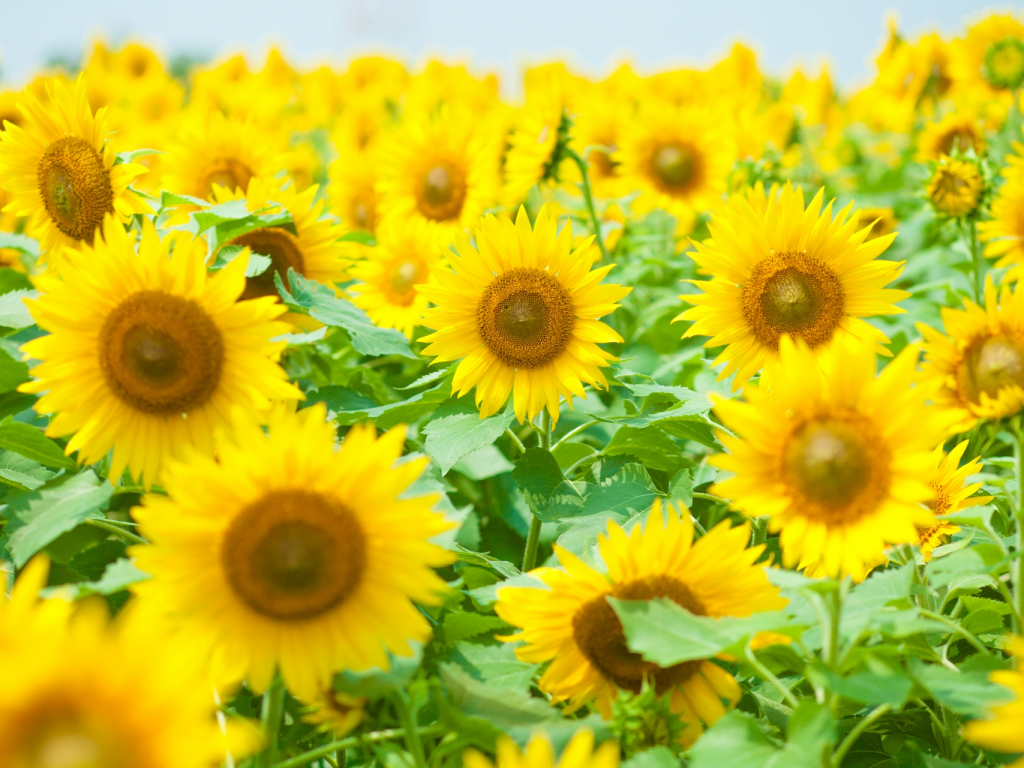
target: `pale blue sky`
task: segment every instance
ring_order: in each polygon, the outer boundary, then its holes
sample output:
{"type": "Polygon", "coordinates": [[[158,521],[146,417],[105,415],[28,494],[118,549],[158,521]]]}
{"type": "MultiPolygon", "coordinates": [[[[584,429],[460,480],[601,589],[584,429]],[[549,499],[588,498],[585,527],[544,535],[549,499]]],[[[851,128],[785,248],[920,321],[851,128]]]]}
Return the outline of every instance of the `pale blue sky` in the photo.
{"type": "MultiPolygon", "coordinates": [[[[80,50],[86,41],[99,34],[112,41],[140,37],[170,55],[181,53],[209,56],[237,49],[259,56],[270,42],[280,43],[291,59],[304,66],[323,61],[342,62],[356,53],[382,50],[402,57],[413,66],[430,54],[471,61],[478,69],[496,70],[507,81],[521,63],[562,55],[591,75],[606,72],[613,63],[627,57],[644,70],[676,64],[707,64],[726,51],[734,39],[753,43],[766,70],[782,75],[797,63],[814,63],[827,57],[840,83],[853,84],[867,76],[869,58],[882,35],[886,10],[898,10],[904,30],[912,33],[934,29],[952,33],[993,5],[959,0],[719,0],[712,2],[653,0],[500,0],[258,0],[223,2],[211,0],[0,0],[0,65],[7,83],[19,84],[48,57],[80,50]]],[[[504,84],[511,95],[519,89],[516,82],[504,84]]]]}

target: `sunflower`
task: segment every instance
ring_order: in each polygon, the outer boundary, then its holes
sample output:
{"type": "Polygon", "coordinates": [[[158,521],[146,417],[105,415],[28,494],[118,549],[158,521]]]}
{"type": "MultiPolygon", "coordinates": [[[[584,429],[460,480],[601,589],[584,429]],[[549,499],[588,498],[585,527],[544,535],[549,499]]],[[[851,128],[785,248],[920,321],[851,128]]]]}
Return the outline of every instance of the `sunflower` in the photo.
{"type": "Polygon", "coordinates": [[[985,152],[986,143],[980,126],[977,120],[971,116],[952,113],[942,119],[928,123],[920,134],[918,141],[918,160],[939,160],[942,156],[952,154],[957,147],[961,153],[973,150],[979,155],[985,152]]]}
{"type": "Polygon", "coordinates": [[[293,183],[283,187],[273,180],[257,177],[249,182],[247,190],[230,193],[220,186],[214,196],[218,203],[245,197],[249,211],[285,211],[292,216],[292,227],[264,227],[236,237],[224,244],[248,247],[252,252],[271,258],[271,266],[261,274],[247,278],[241,299],[248,299],[266,296],[279,297],[274,277],[278,274],[289,289],[288,270],[293,269],[302,276],[331,286],[346,279],[346,269],[351,262],[346,258],[344,244],[337,242],[345,230],[331,218],[322,216],[325,201],[317,198],[318,189],[316,185],[299,192],[293,183]]]}
{"type": "Polygon", "coordinates": [[[896,231],[897,221],[891,208],[881,207],[868,207],[856,210],[857,220],[857,230],[868,226],[869,230],[864,242],[889,235],[896,231]]]}
{"type": "Polygon", "coordinates": [[[381,327],[396,328],[411,339],[414,329],[422,320],[429,303],[426,297],[417,290],[416,286],[426,282],[432,270],[440,267],[443,262],[442,238],[436,225],[426,219],[388,219],[383,223],[374,248],[368,250],[366,258],[357,262],[350,271],[352,277],[360,281],[350,288],[355,295],[352,302],[364,309],[375,324],[381,327]]]}
{"type": "Polygon", "coordinates": [[[463,768],[619,768],[619,746],[613,741],[606,741],[594,751],[594,737],[591,731],[582,728],[573,735],[557,763],[550,740],[543,733],[533,734],[524,754],[511,739],[506,737],[498,738],[496,762],[492,762],[480,752],[470,749],[463,753],[463,768]]]}
{"type": "Polygon", "coordinates": [[[992,496],[971,496],[984,485],[980,482],[964,486],[966,478],[981,471],[981,457],[975,457],[961,467],[959,463],[970,441],[964,440],[957,445],[946,455],[940,445],[932,455],[936,465],[930,483],[935,495],[926,504],[937,517],[934,525],[918,530],[920,547],[924,562],[929,562],[936,547],[946,542],[950,536],[960,531],[959,527],[942,520],[941,516],[955,512],[963,508],[987,503],[992,500],[992,496]]]}
{"type": "Polygon", "coordinates": [[[454,235],[476,225],[485,209],[494,205],[498,195],[498,141],[480,129],[469,114],[460,110],[442,108],[433,115],[415,115],[407,117],[405,123],[380,150],[380,178],[377,184],[381,217],[415,218],[435,222],[450,241],[454,235]]]}
{"type": "Polygon", "coordinates": [[[566,98],[562,89],[555,84],[549,83],[532,91],[525,105],[517,111],[504,160],[504,187],[502,198],[507,207],[513,208],[523,202],[532,187],[540,182],[549,180],[559,184],[563,167],[568,165],[559,155],[559,148],[568,138],[569,122],[566,112],[566,98]]]}
{"type": "Polygon", "coordinates": [[[726,190],[727,180],[735,156],[734,141],[720,129],[722,118],[702,108],[675,108],[663,105],[647,108],[623,128],[620,149],[611,157],[620,163],[619,172],[626,187],[641,191],[633,207],[639,212],[661,208],[671,213],[679,220],[681,231],[688,232],[694,224],[696,215],[717,206],[726,190]]]}
{"type": "Polygon", "coordinates": [[[958,89],[964,92],[974,91],[979,99],[990,98],[1016,86],[1024,73],[1024,25],[1010,14],[992,14],[970,28],[965,37],[955,42],[951,49],[953,54],[951,68],[958,89]]]}
{"type": "Polygon", "coordinates": [[[226,117],[221,112],[205,113],[194,109],[184,120],[178,133],[178,141],[170,147],[162,162],[163,188],[172,192],[212,200],[214,187],[219,186],[231,191],[246,190],[254,177],[272,178],[288,164],[288,157],[282,141],[274,132],[261,129],[254,122],[226,117]]]}
{"type": "Polygon", "coordinates": [[[622,103],[596,88],[590,97],[580,104],[580,112],[574,119],[571,146],[581,157],[588,147],[589,180],[596,196],[602,198],[617,197],[631,190],[624,188],[619,172],[619,164],[613,157],[619,146],[621,135],[630,118],[630,110],[624,110],[622,103]]]}
{"type": "Polygon", "coordinates": [[[999,190],[991,205],[991,220],[980,222],[977,227],[979,238],[986,243],[984,253],[986,257],[1000,259],[995,263],[996,268],[1010,267],[1004,277],[1004,282],[1013,282],[1019,280],[1024,273],[1024,174],[1017,170],[999,190]]]}
{"type": "Polygon", "coordinates": [[[196,452],[168,467],[163,476],[168,496],[149,495],[134,513],[151,545],[132,548],[139,567],[154,577],[134,586],[141,599],[162,610],[213,652],[214,669],[230,678],[246,677],[253,690],[264,691],[279,668],[288,689],[308,702],[329,688],[336,671],[389,667],[388,652],[411,656],[410,643],[429,639],[431,627],[414,603],[437,605],[445,584],[430,568],[448,564],[455,558],[428,540],[452,526],[431,509],[437,497],[399,498],[427,466],[426,456],[399,464],[406,428],[397,427],[378,438],[373,426],[354,426],[335,453],[335,430],[320,404],[295,413],[281,406],[271,413],[266,434],[254,421],[240,418],[220,444],[216,460],[196,452]]]}
{"type": "Polygon", "coordinates": [[[276,361],[285,342],[274,343],[269,340],[288,331],[289,325],[273,320],[285,310],[271,299],[235,302],[243,288],[247,256],[241,256],[213,277],[206,276],[206,245],[175,232],[162,242],[151,222],[145,221],[138,255],[133,240],[114,216],[108,216],[96,245],[67,250],[60,277],[46,275],[35,278],[41,298],[27,303],[35,321],[50,333],[21,347],[27,357],[43,361],[32,370],[37,379],[21,386],[21,392],[45,393],[34,406],[39,413],[53,414],[46,433],[56,437],[74,434],[65,449],[69,455],[78,449],[80,461],[95,463],[113,447],[109,477],[116,484],[126,467],[146,484],[154,483],[166,458],[188,445],[211,452],[213,436],[232,406],[257,412],[267,408],[272,398],[299,399],[303,396],[287,379],[276,361]]]}
{"type": "Polygon", "coordinates": [[[101,605],[86,605],[72,617],[72,605],[61,600],[38,601],[38,592],[46,583],[48,564],[38,557],[18,576],[12,600],[0,606],[0,645],[4,652],[4,685],[0,695],[0,764],[6,768],[113,766],[145,766],[149,768],[212,768],[221,764],[228,751],[239,757],[258,746],[252,732],[227,722],[226,735],[217,727],[215,702],[210,685],[191,655],[143,627],[109,625],[101,605]]]}
{"type": "MultiPolygon", "coordinates": [[[[1016,668],[1012,670],[998,670],[990,674],[991,681],[1008,689],[1015,695],[1011,702],[993,707],[989,719],[970,721],[964,727],[964,734],[967,740],[986,749],[1001,753],[1016,754],[1024,752],[1024,730],[1021,726],[1024,721],[1024,638],[1013,637],[1006,648],[1014,656],[1016,668]]],[[[1008,768],[1024,768],[1024,757],[1008,764],[1008,768]]]]}
{"type": "Polygon", "coordinates": [[[984,308],[965,298],[963,310],[942,307],[941,314],[946,335],[920,322],[917,327],[924,338],[925,361],[922,376],[938,385],[936,403],[956,414],[956,431],[967,431],[980,419],[995,420],[1017,413],[1024,402],[1024,290],[1019,282],[1015,290],[1005,283],[998,294],[990,276],[986,280],[984,308]]]}
{"type": "Polygon", "coordinates": [[[984,65],[984,72],[986,80],[992,85],[997,88],[1013,90],[1019,88],[1024,81],[1024,41],[1019,37],[1007,37],[990,45],[985,54],[984,65]]]}
{"type": "Polygon", "coordinates": [[[963,160],[942,156],[937,163],[926,189],[928,198],[937,213],[952,218],[958,218],[970,215],[978,209],[984,189],[983,179],[977,163],[971,160],[963,160]]]}
{"type": "Polygon", "coordinates": [[[78,80],[70,91],[61,81],[54,79],[45,82],[45,99],[25,91],[18,104],[24,119],[21,126],[8,122],[0,135],[0,174],[11,199],[3,210],[28,218],[26,232],[39,239],[43,260],[58,256],[63,247],[91,241],[108,213],[116,214],[121,221],[128,222],[134,213],[151,213],[149,206],[128,187],[133,179],[147,171],[143,166],[130,163],[117,163],[114,149],[105,138],[106,109],[101,109],[94,115],[87,100],[83,80],[78,80]]]}
{"type": "Polygon", "coordinates": [[[747,616],[757,611],[779,609],[787,603],[768,581],[764,569],[755,564],[764,546],[746,548],[751,535],[747,524],[732,528],[725,520],[694,543],[694,527],[688,512],[663,507],[656,499],[644,528],[637,524],[629,533],[610,521],[607,535],[599,535],[598,544],[607,573],[596,571],[559,546],[554,548],[562,568],[543,567],[529,573],[544,583],[546,588],[505,587],[498,590],[497,615],[523,631],[506,639],[525,643],[515,649],[518,659],[532,663],[551,662],[538,684],[554,703],[567,701],[573,709],[591,702],[607,718],[619,689],[639,693],[645,680],[653,683],[657,695],[670,694],[672,710],[680,714],[685,724],[680,740],[688,746],[723,714],[740,699],[741,688],[730,674],[710,660],[688,661],[663,669],[627,649],[623,628],[607,597],[634,600],[668,598],[696,616],[747,616]]]}
{"type": "Polygon", "coordinates": [[[434,363],[462,359],[453,380],[453,390],[461,396],[476,386],[476,402],[482,418],[503,408],[512,391],[515,411],[520,422],[533,418],[546,407],[554,423],[558,421],[560,396],[571,404],[572,394],[585,399],[582,383],[602,388],[607,384],[600,369],[616,359],[597,344],[622,341],[620,335],[597,319],[614,311],[632,288],[600,283],[614,265],[589,270],[595,259],[593,237],[573,251],[571,223],[567,223],[559,233],[547,206],[541,207],[532,230],[525,209],[520,207],[514,226],[508,219],[486,215],[473,248],[464,237],[457,242],[458,254],[449,256],[453,270],[434,269],[432,283],[418,287],[421,293],[437,306],[427,310],[424,325],[437,331],[421,339],[429,344],[422,353],[436,358],[434,363]]]}
{"type": "Polygon", "coordinates": [[[316,695],[308,712],[303,716],[304,721],[318,726],[320,730],[330,732],[336,739],[344,736],[358,726],[364,720],[366,699],[340,692],[329,687],[316,695]]]}
{"type": "Polygon", "coordinates": [[[735,474],[716,485],[716,491],[750,517],[769,516],[768,531],[780,533],[784,567],[820,563],[826,575],[849,574],[861,580],[888,544],[918,543],[917,529],[934,525],[934,516],[923,504],[935,496],[929,483],[934,465],[931,450],[946,436],[949,420],[940,408],[925,405],[934,388],[912,385],[919,349],[909,346],[876,377],[876,357],[872,346],[847,337],[836,340],[825,355],[817,355],[803,342],[786,337],[781,340],[779,358],[770,389],[748,386],[744,393],[747,402],[719,400],[714,412],[735,435],[721,434],[720,439],[729,452],[712,457],[712,464],[735,474]]]}
{"type": "Polygon", "coordinates": [[[902,263],[876,260],[895,239],[895,233],[869,239],[870,225],[859,228],[859,217],[850,215],[852,203],[833,217],[831,201],[822,212],[823,190],[819,191],[805,210],[802,189],[788,184],[780,191],[774,186],[764,201],[763,191],[731,196],[727,206],[709,225],[712,238],[698,244],[690,256],[713,280],[693,283],[705,293],[680,297],[695,306],[674,319],[694,321],[683,337],[711,336],[705,347],[727,346],[714,363],[726,363],[718,379],[722,380],[736,372],[733,388],[738,389],[768,362],[777,359],[780,340],[786,334],[802,340],[813,350],[822,349],[840,330],[877,345],[887,343],[887,336],[860,318],[902,312],[894,303],[911,295],[907,292],[883,288],[902,272],[902,263]],[[757,197],[753,205],[746,197],[757,197]]]}
{"type": "Polygon", "coordinates": [[[376,190],[377,164],[373,154],[353,154],[343,155],[331,163],[329,170],[330,183],[327,189],[332,210],[347,227],[372,233],[375,232],[379,217],[378,208],[378,198],[376,190]]]}

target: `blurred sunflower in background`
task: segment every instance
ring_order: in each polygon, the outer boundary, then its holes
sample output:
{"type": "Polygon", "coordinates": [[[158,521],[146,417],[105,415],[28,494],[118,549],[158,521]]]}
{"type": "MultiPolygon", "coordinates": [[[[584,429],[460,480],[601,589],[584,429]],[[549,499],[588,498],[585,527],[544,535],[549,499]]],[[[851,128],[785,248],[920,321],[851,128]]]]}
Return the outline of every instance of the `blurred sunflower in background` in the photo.
{"type": "Polygon", "coordinates": [[[557,762],[550,740],[542,733],[533,735],[523,752],[511,739],[504,737],[498,739],[496,761],[492,763],[485,755],[472,749],[463,753],[463,768],[619,768],[619,747],[612,741],[606,741],[595,750],[593,732],[582,728],[573,736],[557,762]]]}
{"type": "Polygon", "coordinates": [[[934,497],[926,503],[936,516],[935,524],[919,530],[919,543],[924,562],[929,562],[936,547],[945,542],[951,536],[960,531],[959,527],[942,520],[942,516],[955,512],[963,508],[988,503],[993,497],[972,495],[984,485],[980,482],[965,485],[966,478],[980,472],[982,468],[980,457],[975,457],[960,467],[960,461],[970,441],[964,440],[959,443],[946,455],[940,446],[933,452],[936,465],[930,484],[934,491],[934,497]]]}

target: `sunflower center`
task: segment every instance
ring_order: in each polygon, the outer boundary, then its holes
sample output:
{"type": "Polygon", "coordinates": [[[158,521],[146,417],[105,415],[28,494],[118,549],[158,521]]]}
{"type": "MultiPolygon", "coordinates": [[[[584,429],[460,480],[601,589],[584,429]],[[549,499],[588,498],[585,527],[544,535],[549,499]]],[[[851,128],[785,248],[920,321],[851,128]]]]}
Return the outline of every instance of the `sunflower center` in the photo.
{"type": "Polygon", "coordinates": [[[686,187],[694,177],[697,164],[695,155],[692,149],[686,145],[679,143],[672,143],[660,147],[654,152],[651,163],[653,173],[662,186],[667,188],[671,191],[678,191],[686,187]]]}
{"type": "Polygon", "coordinates": [[[114,194],[109,174],[99,153],[84,139],[77,137],[64,137],[50,144],[44,152],[37,170],[37,183],[44,206],[52,221],[63,234],[75,240],[90,240],[101,223],[105,214],[114,210],[114,194]]]}
{"type": "Polygon", "coordinates": [[[367,546],[365,534],[354,514],[341,503],[320,493],[299,490],[271,491],[241,511],[228,528],[221,547],[221,561],[228,580],[238,597],[257,613],[270,618],[288,621],[312,619],[343,603],[359,586],[366,566],[367,546]]]}
{"type": "Polygon", "coordinates": [[[357,198],[353,203],[351,207],[351,218],[358,229],[366,231],[373,231],[373,207],[361,198],[357,198]]]}
{"type": "Polygon", "coordinates": [[[226,157],[213,160],[202,173],[199,180],[199,188],[203,193],[206,199],[212,199],[214,184],[218,185],[232,192],[239,190],[245,191],[254,174],[248,165],[233,157],[226,157]]]}
{"type": "Polygon", "coordinates": [[[930,485],[935,494],[933,498],[925,502],[926,505],[935,515],[940,516],[945,514],[950,510],[951,502],[948,494],[945,490],[942,484],[933,482],[930,485]]]}
{"type": "Polygon", "coordinates": [[[29,726],[23,742],[15,748],[13,765],[28,768],[128,768],[130,761],[109,734],[103,735],[72,718],[54,718],[44,716],[48,722],[29,726]]]}
{"type": "Polygon", "coordinates": [[[827,265],[803,252],[778,254],[774,251],[752,269],[748,280],[740,290],[744,316],[751,330],[761,343],[772,349],[777,349],[781,336],[785,334],[800,338],[812,347],[828,342],[843,317],[844,298],[843,287],[836,275],[827,265]]]}
{"type": "Polygon", "coordinates": [[[419,211],[426,217],[438,221],[458,218],[461,213],[466,194],[466,183],[462,172],[453,165],[442,161],[431,166],[422,177],[418,200],[419,211]]]}
{"type": "Polygon", "coordinates": [[[1024,41],[1013,37],[1008,37],[989,46],[986,52],[983,66],[986,79],[995,87],[1016,89],[1024,82],[1024,41]]]}
{"type": "Polygon", "coordinates": [[[270,227],[258,229],[232,239],[228,244],[249,247],[253,253],[270,258],[272,263],[263,273],[246,278],[246,287],[240,299],[249,299],[264,296],[279,296],[274,277],[276,273],[280,275],[283,283],[290,290],[288,275],[289,268],[294,269],[299,275],[304,274],[305,263],[303,254],[297,238],[284,228],[270,227]]]}
{"type": "Polygon", "coordinates": [[[889,465],[887,452],[870,424],[858,417],[844,418],[827,417],[808,422],[794,431],[782,453],[782,475],[799,500],[799,505],[808,516],[830,523],[851,523],[875,509],[888,490],[889,482],[889,465]]]}
{"type": "Polygon", "coordinates": [[[591,150],[588,158],[592,174],[598,178],[604,179],[613,177],[618,163],[612,160],[610,152],[614,153],[617,148],[614,144],[610,144],[608,153],[602,150],[591,150]]]}
{"type": "Polygon", "coordinates": [[[977,134],[967,126],[960,126],[945,133],[939,142],[939,150],[941,154],[950,155],[956,146],[962,151],[966,151],[970,149],[977,149],[977,134]]]}
{"type": "Polygon", "coordinates": [[[98,343],[99,364],[108,385],[114,394],[131,407],[144,413],[165,416],[180,415],[206,404],[217,388],[225,361],[221,332],[202,308],[193,301],[158,291],[140,291],[127,298],[110,313],[100,331],[98,343]]]}
{"type": "Polygon", "coordinates": [[[393,301],[408,306],[415,300],[416,293],[413,287],[420,282],[420,264],[413,260],[406,260],[398,263],[394,268],[391,276],[390,285],[393,301]]]}
{"type": "Polygon", "coordinates": [[[979,404],[982,393],[992,398],[997,397],[1000,391],[1009,387],[1024,387],[1024,346],[1020,342],[1005,335],[999,334],[974,343],[968,349],[958,372],[961,386],[970,401],[979,404]]]}
{"type": "Polygon", "coordinates": [[[571,297],[555,276],[539,269],[515,268],[498,276],[483,292],[477,310],[478,330],[487,348],[509,367],[532,369],[542,367],[561,355],[572,335],[575,321],[575,310],[571,297]]]}
{"type": "MultiPolygon", "coordinates": [[[[622,624],[604,595],[586,602],[576,613],[572,620],[574,638],[581,652],[602,675],[622,689],[639,693],[645,678],[652,682],[658,695],[684,683],[698,671],[702,661],[688,661],[665,668],[644,660],[640,655],[628,649],[622,624]]],[[[703,605],[681,581],[666,575],[656,575],[625,582],[612,588],[611,596],[626,600],[648,600],[656,598],[668,598],[695,615],[707,615],[703,605]]]]}

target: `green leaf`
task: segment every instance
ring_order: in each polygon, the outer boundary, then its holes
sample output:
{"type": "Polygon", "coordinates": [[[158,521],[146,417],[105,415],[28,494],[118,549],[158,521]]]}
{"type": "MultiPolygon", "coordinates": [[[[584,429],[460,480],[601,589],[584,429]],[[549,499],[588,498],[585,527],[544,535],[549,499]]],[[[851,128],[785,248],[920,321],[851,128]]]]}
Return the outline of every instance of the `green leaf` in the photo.
{"type": "Polygon", "coordinates": [[[577,442],[566,442],[555,447],[552,451],[561,469],[567,470],[583,458],[598,453],[595,448],[585,443],[577,442]]]}
{"type": "Polygon", "coordinates": [[[454,656],[455,660],[475,679],[493,686],[528,691],[535,675],[540,665],[523,662],[516,658],[513,646],[507,643],[496,645],[485,645],[466,643],[459,643],[454,656]]]}
{"type": "Polygon", "coordinates": [[[248,218],[250,216],[245,199],[238,199],[211,206],[192,215],[198,227],[197,235],[219,224],[248,218]]]}
{"type": "Polygon", "coordinates": [[[390,695],[405,688],[412,679],[419,668],[422,658],[422,646],[413,640],[410,644],[413,650],[412,656],[400,656],[389,653],[389,667],[386,672],[377,667],[358,672],[346,671],[335,675],[334,686],[336,690],[358,696],[374,700],[390,695]]]}
{"type": "Polygon", "coordinates": [[[898,710],[907,700],[913,687],[913,681],[901,674],[881,675],[862,671],[851,674],[845,678],[841,678],[831,673],[827,673],[828,688],[848,699],[869,705],[888,704],[898,710]]]}
{"type": "Polygon", "coordinates": [[[59,597],[74,600],[93,595],[109,595],[125,590],[131,585],[152,578],[150,574],[143,571],[137,567],[132,559],[122,558],[112,563],[108,566],[99,580],[90,582],[83,582],[44,589],[41,593],[43,597],[59,597]]]}
{"type": "Polygon", "coordinates": [[[80,574],[90,581],[96,581],[100,580],[108,566],[115,561],[124,557],[126,552],[126,544],[121,540],[107,538],[77,553],[68,563],[71,569],[80,574]]]}
{"type": "Polygon", "coordinates": [[[33,490],[43,485],[56,474],[39,463],[15,453],[3,450],[0,454],[0,481],[17,488],[33,490]]]}
{"type": "Polygon", "coordinates": [[[363,245],[372,246],[376,245],[375,239],[372,233],[360,230],[354,230],[347,233],[338,239],[338,242],[355,242],[363,245]]]}
{"type": "Polygon", "coordinates": [[[827,747],[835,743],[836,737],[835,722],[828,707],[811,699],[803,699],[789,719],[786,744],[779,756],[779,765],[819,768],[823,763],[823,756],[827,747]]]}
{"type": "Polygon", "coordinates": [[[461,611],[448,614],[443,621],[442,628],[445,641],[450,645],[454,645],[463,641],[486,633],[491,636],[496,630],[509,630],[509,625],[499,617],[461,611]]]}
{"type": "Polygon", "coordinates": [[[8,450],[52,468],[76,469],[77,463],[65,454],[58,444],[44,435],[42,431],[26,423],[13,421],[13,417],[9,416],[0,421],[0,448],[8,450]]]}
{"type": "Polygon", "coordinates": [[[454,366],[435,370],[418,378],[410,384],[404,387],[398,387],[394,389],[397,391],[404,391],[416,389],[443,378],[450,372],[454,366]]]}
{"type": "Polygon", "coordinates": [[[1007,631],[1001,613],[988,608],[982,608],[972,612],[960,621],[961,626],[967,631],[975,635],[980,635],[990,633],[1000,633],[1007,631]]]}
{"type": "Polygon", "coordinates": [[[479,681],[461,667],[449,662],[439,664],[440,675],[451,701],[463,714],[484,719],[501,730],[516,726],[535,726],[563,719],[560,712],[545,701],[531,696],[520,688],[503,687],[479,681]]]}
{"type": "Polygon", "coordinates": [[[91,469],[73,477],[57,487],[40,492],[38,497],[30,501],[27,510],[20,513],[19,517],[27,524],[12,533],[8,546],[16,566],[20,568],[36,553],[63,533],[72,529],[87,519],[101,519],[100,509],[105,507],[113,493],[113,486],[106,482],[99,480],[91,469]]]}
{"type": "Polygon", "coordinates": [[[742,649],[748,639],[761,631],[781,631],[794,632],[800,628],[793,626],[791,617],[780,611],[759,612],[747,617],[728,617],[714,618],[694,615],[666,597],[647,601],[630,601],[613,598],[607,598],[623,624],[628,648],[642,655],[644,659],[665,667],[686,661],[713,657],[725,651],[742,649]]]}
{"type": "Polygon", "coordinates": [[[181,205],[194,205],[203,208],[208,208],[211,204],[207,201],[203,199],[191,196],[163,191],[161,195],[160,210],[181,205]]]}
{"type": "Polygon", "coordinates": [[[275,274],[275,281],[284,303],[291,308],[309,315],[328,326],[342,328],[350,336],[353,349],[368,356],[379,356],[391,354],[417,359],[405,336],[394,329],[376,327],[364,312],[349,301],[337,298],[330,288],[313,280],[308,280],[289,269],[288,277],[291,291],[286,288],[279,274],[275,274]]]}
{"type": "Polygon", "coordinates": [[[983,717],[991,707],[1013,700],[1014,694],[1006,688],[990,681],[986,671],[955,671],[936,665],[927,665],[915,658],[911,657],[908,664],[910,673],[917,683],[929,692],[934,700],[957,713],[973,717],[983,717]]]}
{"type": "Polygon", "coordinates": [[[669,498],[680,501],[687,508],[691,506],[693,501],[693,480],[691,471],[687,469],[683,469],[678,472],[672,477],[669,488],[669,498]]]}
{"type": "Polygon", "coordinates": [[[550,522],[566,517],[571,517],[577,513],[582,502],[580,494],[574,485],[566,480],[554,456],[546,449],[534,447],[528,449],[516,462],[512,475],[532,512],[543,521],[550,522]]]}
{"type": "Polygon", "coordinates": [[[33,258],[38,258],[40,251],[38,241],[25,235],[6,232],[0,232],[0,249],[11,249],[25,254],[33,258]]]}
{"type": "Polygon", "coordinates": [[[25,299],[38,299],[38,293],[34,290],[14,290],[0,295],[0,327],[17,329],[27,327],[36,324],[33,318],[24,302],[25,299]]]}
{"type": "Polygon", "coordinates": [[[660,469],[672,474],[689,461],[683,457],[681,448],[659,428],[655,427],[636,428],[624,426],[617,431],[602,452],[607,456],[626,455],[635,456],[642,464],[656,469],[660,469]]]}
{"type": "Polygon", "coordinates": [[[895,604],[901,607],[910,607],[909,599],[914,565],[910,564],[901,568],[877,571],[861,584],[854,588],[844,602],[840,625],[840,632],[843,637],[852,638],[857,636],[877,619],[885,607],[895,604]]]}
{"type": "Polygon", "coordinates": [[[245,274],[246,277],[255,277],[264,273],[271,266],[272,261],[269,257],[256,253],[251,253],[246,267],[245,274]]]}
{"type": "Polygon", "coordinates": [[[621,768],[679,768],[681,761],[667,746],[656,746],[635,755],[621,764],[621,768]]]}
{"type": "Polygon", "coordinates": [[[748,713],[733,710],[727,713],[705,732],[689,752],[691,768],[763,768],[776,756],[778,750],[768,736],[765,727],[748,713]]]}
{"type": "Polygon", "coordinates": [[[475,481],[479,481],[511,471],[515,466],[493,445],[487,445],[463,457],[453,466],[454,470],[475,481]]]}
{"type": "Polygon", "coordinates": [[[454,550],[457,556],[460,561],[489,568],[500,574],[506,578],[512,578],[520,575],[519,569],[511,563],[494,558],[484,553],[476,552],[466,549],[460,546],[455,546],[454,550]]]}
{"type": "Polygon", "coordinates": [[[587,484],[583,506],[579,513],[579,517],[601,514],[619,515],[646,511],[660,494],[655,489],[648,473],[639,465],[631,463],[627,465],[607,483],[602,485],[587,484]]]}
{"type": "Polygon", "coordinates": [[[514,412],[509,408],[504,413],[484,418],[470,405],[455,404],[438,410],[438,416],[430,421],[423,429],[425,436],[424,449],[440,465],[442,477],[461,459],[482,447],[493,444],[508,428],[514,417],[514,412]],[[457,409],[462,411],[448,415],[452,411],[457,409]]]}
{"type": "Polygon", "coordinates": [[[4,350],[0,349],[0,393],[6,393],[16,389],[21,384],[29,380],[29,369],[26,363],[16,360],[4,350]]]}
{"type": "Polygon", "coordinates": [[[138,149],[130,151],[120,152],[115,155],[115,164],[133,163],[138,158],[151,155],[164,153],[160,150],[154,149],[138,149]]]}
{"type": "Polygon", "coordinates": [[[346,387],[332,385],[319,388],[313,392],[307,394],[306,407],[319,402],[324,402],[330,414],[338,414],[348,412],[364,412],[378,408],[376,403],[361,393],[346,387]]]}

